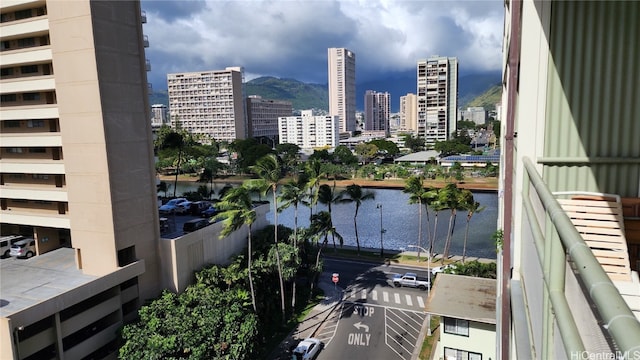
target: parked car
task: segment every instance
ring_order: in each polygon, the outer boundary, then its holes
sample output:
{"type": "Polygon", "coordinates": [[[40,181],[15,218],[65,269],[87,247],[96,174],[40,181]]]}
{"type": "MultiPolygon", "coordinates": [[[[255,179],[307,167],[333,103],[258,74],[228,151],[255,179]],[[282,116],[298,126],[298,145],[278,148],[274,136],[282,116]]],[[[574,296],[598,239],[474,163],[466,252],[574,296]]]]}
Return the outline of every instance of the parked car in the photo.
{"type": "Polygon", "coordinates": [[[319,339],[315,338],[306,338],[299,343],[295,348],[292,353],[292,358],[296,360],[310,360],[315,359],[318,355],[320,351],[324,346],[324,345],[319,339]]]}
{"type": "Polygon", "coordinates": [[[188,221],[183,224],[183,232],[187,233],[195,231],[205,227],[209,225],[210,223],[208,219],[194,219],[188,221]]]}
{"type": "Polygon", "coordinates": [[[182,213],[185,211],[184,208],[177,209],[181,206],[178,206],[184,203],[189,201],[188,200],[184,198],[176,198],[170,200],[165,204],[161,206],[160,206],[159,210],[160,214],[169,214],[182,213]]]}
{"type": "Polygon", "coordinates": [[[20,240],[11,246],[10,252],[10,256],[19,257],[29,258],[36,255],[35,240],[31,238],[32,239],[26,239],[20,240]]]}
{"type": "Polygon", "coordinates": [[[202,211],[201,216],[205,218],[210,218],[214,216],[218,213],[218,210],[212,205],[211,204],[208,208],[202,211]]]}
{"type": "Polygon", "coordinates": [[[432,274],[435,275],[442,272],[447,269],[452,269],[452,270],[455,274],[455,268],[456,268],[455,264],[449,264],[445,265],[432,268],[431,271],[432,274]]]}
{"type": "Polygon", "coordinates": [[[190,206],[189,211],[191,215],[196,216],[201,216],[203,212],[204,211],[210,207],[212,205],[207,201],[195,201],[190,204],[190,206]]]}
{"type": "Polygon", "coordinates": [[[186,201],[178,204],[175,209],[175,213],[177,214],[184,215],[189,214],[191,205],[193,203],[190,201],[186,201]]]}
{"type": "Polygon", "coordinates": [[[19,235],[9,235],[5,236],[0,237],[0,256],[4,257],[5,258],[10,256],[10,250],[11,246],[15,244],[17,242],[24,239],[26,237],[19,235]]]}

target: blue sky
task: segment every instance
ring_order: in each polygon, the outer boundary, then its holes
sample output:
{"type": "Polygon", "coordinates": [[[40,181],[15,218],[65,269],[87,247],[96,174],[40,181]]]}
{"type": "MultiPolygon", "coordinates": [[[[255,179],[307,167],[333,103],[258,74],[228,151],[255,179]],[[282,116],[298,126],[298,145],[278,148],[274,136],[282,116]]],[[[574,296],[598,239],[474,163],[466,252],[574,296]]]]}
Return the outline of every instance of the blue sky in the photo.
{"type": "Polygon", "coordinates": [[[448,1],[422,0],[416,1],[394,0],[286,0],[185,1],[141,0],[142,8],[147,13],[147,23],[143,25],[145,34],[149,37],[150,47],[145,50],[153,68],[147,76],[155,89],[166,89],[166,74],[176,72],[216,70],[231,66],[244,66],[247,81],[262,75],[291,78],[306,82],[323,84],[327,82],[327,47],[346,47],[356,53],[357,83],[366,82],[415,70],[417,60],[436,55],[459,57],[459,73],[500,72],[502,58],[503,0],[448,1]]]}

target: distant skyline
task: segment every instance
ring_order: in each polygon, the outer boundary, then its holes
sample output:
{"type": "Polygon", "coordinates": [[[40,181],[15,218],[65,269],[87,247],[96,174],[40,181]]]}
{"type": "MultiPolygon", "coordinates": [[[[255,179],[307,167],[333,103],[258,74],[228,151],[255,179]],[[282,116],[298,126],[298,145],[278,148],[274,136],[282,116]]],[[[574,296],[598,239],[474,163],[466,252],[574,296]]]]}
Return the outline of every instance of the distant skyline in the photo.
{"type": "MultiPolygon", "coordinates": [[[[189,1],[141,0],[141,6],[148,16],[143,28],[151,43],[145,54],[152,66],[147,75],[154,89],[167,89],[166,74],[176,72],[218,70],[231,66],[244,66],[246,81],[262,76],[271,76],[296,79],[304,82],[322,84],[327,84],[327,49],[331,47],[346,47],[358,55],[356,78],[358,84],[389,78],[415,70],[417,61],[435,55],[459,57],[461,76],[470,73],[499,72],[502,60],[503,2],[499,0],[447,1],[334,0],[330,1],[261,1],[189,1]]],[[[383,92],[388,89],[371,89],[383,92]]]]}

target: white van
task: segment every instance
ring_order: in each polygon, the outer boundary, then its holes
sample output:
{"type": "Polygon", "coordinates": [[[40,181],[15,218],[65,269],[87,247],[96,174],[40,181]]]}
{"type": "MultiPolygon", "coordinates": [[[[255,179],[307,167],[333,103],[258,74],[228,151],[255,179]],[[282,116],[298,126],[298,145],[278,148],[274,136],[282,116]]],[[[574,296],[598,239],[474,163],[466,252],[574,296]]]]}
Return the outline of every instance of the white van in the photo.
{"type": "Polygon", "coordinates": [[[4,258],[9,257],[10,255],[10,249],[12,245],[19,241],[24,239],[26,237],[19,235],[7,235],[9,236],[4,236],[0,237],[0,256],[4,258]]]}

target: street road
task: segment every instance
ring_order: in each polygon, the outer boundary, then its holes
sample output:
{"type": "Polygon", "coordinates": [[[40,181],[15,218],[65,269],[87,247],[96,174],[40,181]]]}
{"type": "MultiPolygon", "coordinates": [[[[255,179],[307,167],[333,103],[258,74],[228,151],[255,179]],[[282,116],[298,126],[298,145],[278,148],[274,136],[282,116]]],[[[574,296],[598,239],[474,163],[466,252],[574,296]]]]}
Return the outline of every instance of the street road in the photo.
{"type": "Polygon", "coordinates": [[[315,335],[325,343],[325,347],[318,357],[319,360],[328,359],[411,359],[413,352],[421,343],[420,333],[426,324],[426,315],[423,311],[428,292],[410,288],[395,288],[391,280],[395,274],[403,274],[407,272],[416,272],[420,276],[426,277],[426,271],[409,268],[325,259],[325,276],[329,276],[333,273],[339,273],[340,279],[338,286],[343,289],[342,301],[315,335]]]}

